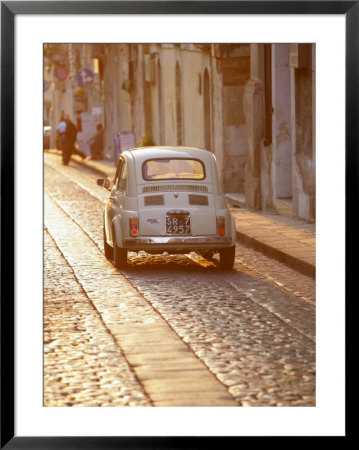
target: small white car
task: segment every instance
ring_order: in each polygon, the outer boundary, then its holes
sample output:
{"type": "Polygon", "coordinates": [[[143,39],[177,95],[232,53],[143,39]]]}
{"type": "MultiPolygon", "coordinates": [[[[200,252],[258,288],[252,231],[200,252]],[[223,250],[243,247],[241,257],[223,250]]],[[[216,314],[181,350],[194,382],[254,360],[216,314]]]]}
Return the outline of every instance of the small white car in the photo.
{"type": "Polygon", "coordinates": [[[110,195],[105,207],[103,228],[105,257],[113,261],[116,268],[125,268],[128,251],[135,252],[144,251],[150,254],[185,254],[193,251],[207,258],[211,258],[215,253],[219,253],[219,266],[224,269],[232,269],[234,263],[236,234],[234,220],[228,209],[219,185],[216,160],[213,154],[206,150],[189,147],[142,147],[125,151],[120,155],[113,184],[109,179],[97,179],[97,184],[110,190],[110,195]]]}

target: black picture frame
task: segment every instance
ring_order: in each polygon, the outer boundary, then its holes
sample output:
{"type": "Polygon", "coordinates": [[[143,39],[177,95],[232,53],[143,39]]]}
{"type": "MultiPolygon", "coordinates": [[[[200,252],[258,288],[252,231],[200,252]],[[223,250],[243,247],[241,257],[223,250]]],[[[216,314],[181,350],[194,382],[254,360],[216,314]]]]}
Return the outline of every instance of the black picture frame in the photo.
{"type": "MultiPolygon", "coordinates": [[[[14,57],[15,15],[20,14],[198,14],[333,14],[345,15],[346,23],[346,189],[345,209],[346,255],[346,295],[354,286],[354,272],[357,264],[350,264],[357,248],[358,240],[354,220],[350,220],[350,212],[358,203],[359,187],[358,183],[359,101],[359,1],[111,1],[3,1],[1,5],[1,257],[1,436],[0,447],[8,449],[140,449],[179,448],[194,449],[222,445],[233,445],[233,437],[88,437],[36,437],[14,436],[15,409],[14,380],[15,375],[14,362],[14,302],[15,298],[14,249],[14,228],[15,224],[14,211],[15,191],[14,174],[14,123],[15,119],[14,100],[14,84],[15,76],[14,57]]],[[[346,431],[346,438],[350,431],[347,426],[346,431]]]]}

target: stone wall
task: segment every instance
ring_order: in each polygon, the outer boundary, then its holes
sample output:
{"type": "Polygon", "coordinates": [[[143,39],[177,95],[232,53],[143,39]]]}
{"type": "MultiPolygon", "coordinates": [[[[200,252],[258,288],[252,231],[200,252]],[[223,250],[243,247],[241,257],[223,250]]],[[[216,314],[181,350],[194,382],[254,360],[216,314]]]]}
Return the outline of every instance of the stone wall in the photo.
{"type": "Polygon", "coordinates": [[[262,142],[260,152],[260,161],[261,170],[260,168],[261,178],[260,182],[261,194],[261,208],[266,211],[272,212],[276,211],[274,205],[275,203],[273,187],[274,173],[273,149],[272,145],[265,146],[263,141],[262,142]]]}
{"type": "Polygon", "coordinates": [[[245,195],[246,203],[250,208],[257,209],[261,209],[261,147],[263,139],[263,105],[264,99],[262,82],[253,79],[248,81],[245,87],[244,105],[244,109],[246,120],[246,129],[248,148],[245,169],[245,195]]]}
{"type": "Polygon", "coordinates": [[[229,86],[223,88],[223,145],[225,154],[224,175],[224,186],[225,192],[244,192],[245,178],[245,165],[247,153],[247,146],[246,135],[245,118],[243,108],[244,86],[229,86]]]}

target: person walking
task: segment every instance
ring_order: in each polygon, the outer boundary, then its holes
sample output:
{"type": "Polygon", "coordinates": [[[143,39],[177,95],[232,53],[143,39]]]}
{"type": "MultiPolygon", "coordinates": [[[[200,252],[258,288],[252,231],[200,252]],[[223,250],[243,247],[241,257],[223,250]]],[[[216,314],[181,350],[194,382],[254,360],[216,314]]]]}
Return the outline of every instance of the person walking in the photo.
{"type": "Polygon", "coordinates": [[[57,145],[62,152],[64,151],[65,141],[65,134],[66,128],[65,115],[66,114],[62,113],[59,124],[58,123],[57,132],[57,141],[59,145],[57,145]]]}
{"type": "Polygon", "coordinates": [[[86,154],[82,152],[78,149],[76,145],[77,133],[77,129],[74,123],[70,119],[68,115],[64,115],[64,120],[66,124],[66,128],[64,134],[65,137],[62,155],[63,157],[63,164],[68,165],[70,160],[73,153],[78,154],[82,159],[86,159],[86,154]]]}
{"type": "Polygon", "coordinates": [[[98,124],[96,127],[97,132],[87,141],[90,145],[91,157],[92,160],[99,160],[103,159],[104,136],[104,130],[102,126],[102,124],[98,124]]]}

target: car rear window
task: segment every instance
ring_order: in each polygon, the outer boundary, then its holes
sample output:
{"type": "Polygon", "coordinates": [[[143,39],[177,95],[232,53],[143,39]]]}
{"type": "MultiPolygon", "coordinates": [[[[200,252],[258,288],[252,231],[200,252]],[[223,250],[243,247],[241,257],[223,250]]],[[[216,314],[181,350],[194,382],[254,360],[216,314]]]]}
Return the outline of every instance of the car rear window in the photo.
{"type": "Polygon", "coordinates": [[[159,158],[155,159],[151,159],[144,162],[142,167],[143,177],[146,181],[159,180],[170,180],[174,179],[176,180],[180,179],[191,180],[203,180],[205,177],[205,168],[203,163],[199,159],[185,158],[159,158]]]}

